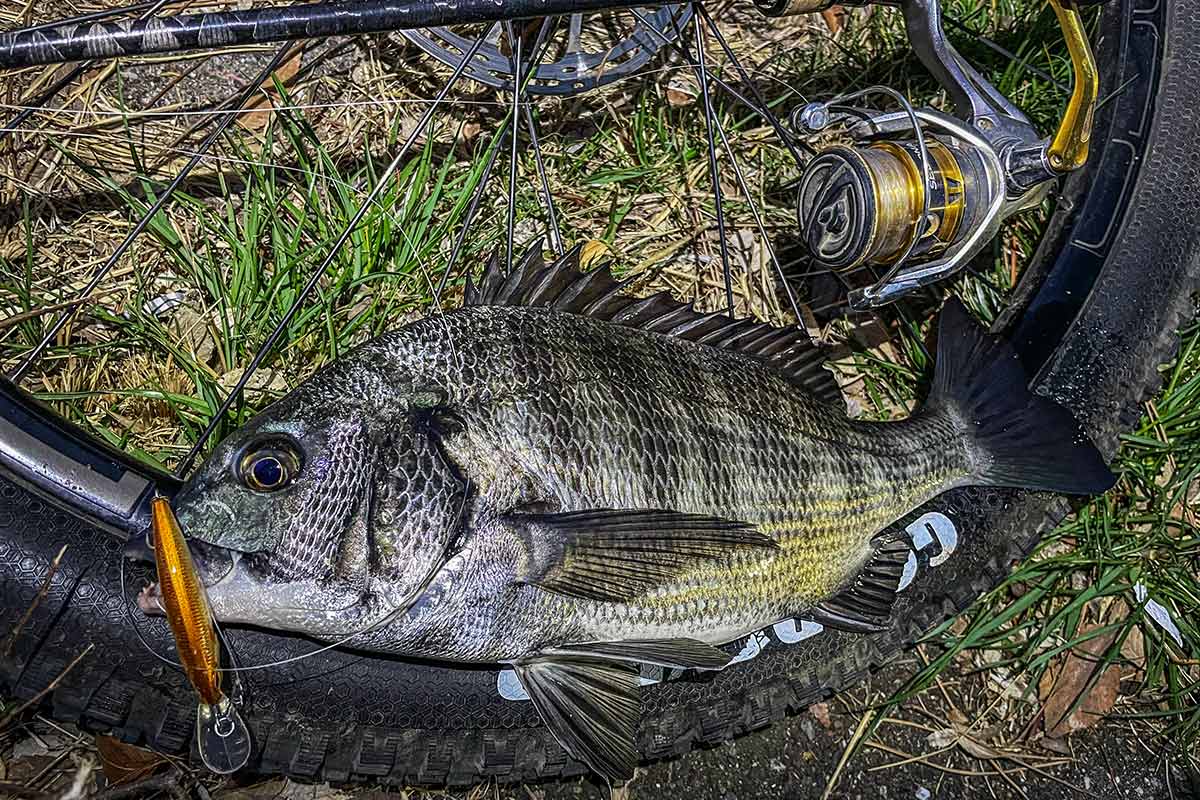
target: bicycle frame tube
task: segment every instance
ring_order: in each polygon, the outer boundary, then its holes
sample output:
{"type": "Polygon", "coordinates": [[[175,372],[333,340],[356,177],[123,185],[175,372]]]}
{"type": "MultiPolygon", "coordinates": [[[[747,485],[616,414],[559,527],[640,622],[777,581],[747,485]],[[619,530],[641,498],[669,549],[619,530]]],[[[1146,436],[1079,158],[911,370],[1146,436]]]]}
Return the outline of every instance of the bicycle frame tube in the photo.
{"type": "Polygon", "coordinates": [[[86,520],[122,534],[133,533],[145,528],[149,521],[149,501],[155,491],[172,497],[179,485],[177,478],[136,460],[84,432],[5,379],[0,378],[0,474],[10,478],[86,520]]]}
{"type": "Polygon", "coordinates": [[[547,16],[605,9],[665,4],[665,0],[405,0],[364,0],[360,2],[319,3],[139,19],[75,23],[0,33],[0,69],[10,69],[45,64],[303,39],[547,16]]]}

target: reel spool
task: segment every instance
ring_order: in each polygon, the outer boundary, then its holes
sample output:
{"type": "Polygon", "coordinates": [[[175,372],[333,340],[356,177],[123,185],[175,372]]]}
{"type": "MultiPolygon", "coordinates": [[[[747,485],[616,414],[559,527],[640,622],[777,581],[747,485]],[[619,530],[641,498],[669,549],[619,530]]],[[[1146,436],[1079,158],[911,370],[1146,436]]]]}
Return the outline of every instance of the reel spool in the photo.
{"type": "Polygon", "coordinates": [[[808,139],[816,154],[805,166],[798,185],[797,218],[801,238],[816,264],[844,275],[865,266],[880,274],[873,284],[849,291],[850,306],[861,309],[887,304],[918,287],[951,275],[979,250],[1007,216],[1039,199],[1043,189],[1037,187],[1011,199],[1006,190],[1007,172],[994,144],[962,121],[931,109],[915,109],[902,94],[880,85],[828,101],[799,106],[792,114],[792,126],[808,139]],[[884,112],[850,104],[871,93],[892,97],[903,110],[884,112]]]}
{"type": "Polygon", "coordinates": [[[980,164],[963,147],[926,136],[928,177],[923,176],[921,148],[917,141],[887,140],[858,145],[833,145],[822,150],[807,164],[799,185],[797,216],[802,237],[817,262],[836,270],[851,270],[865,264],[889,268],[911,258],[932,258],[946,251],[956,240],[976,198],[980,164]]]}

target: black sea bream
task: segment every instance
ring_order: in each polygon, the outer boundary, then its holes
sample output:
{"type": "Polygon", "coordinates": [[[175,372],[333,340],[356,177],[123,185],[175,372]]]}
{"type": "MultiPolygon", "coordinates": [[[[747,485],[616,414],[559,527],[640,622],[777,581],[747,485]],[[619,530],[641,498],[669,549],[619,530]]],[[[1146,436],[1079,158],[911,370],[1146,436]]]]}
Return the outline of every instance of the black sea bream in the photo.
{"type": "Polygon", "coordinates": [[[798,614],[832,627],[868,633],[886,621],[908,548],[877,533],[941,491],[964,485],[1025,487],[1071,493],[1103,492],[1114,478],[1066,410],[1030,393],[1013,350],[983,333],[954,300],[942,311],[936,373],[927,405],[906,421],[883,423],[847,420],[836,385],[806,333],[696,312],[662,295],[639,300],[623,293],[607,271],[579,272],[576,252],[549,266],[534,252],[505,277],[494,262],[463,308],[383,335],[334,362],[223,441],[177,499],[178,516],[192,540],[216,618],[336,641],[353,633],[356,648],[449,661],[510,663],[545,721],[566,749],[609,779],[628,777],[637,761],[638,662],[699,669],[721,668],[729,657],[715,646],[798,614]]]}

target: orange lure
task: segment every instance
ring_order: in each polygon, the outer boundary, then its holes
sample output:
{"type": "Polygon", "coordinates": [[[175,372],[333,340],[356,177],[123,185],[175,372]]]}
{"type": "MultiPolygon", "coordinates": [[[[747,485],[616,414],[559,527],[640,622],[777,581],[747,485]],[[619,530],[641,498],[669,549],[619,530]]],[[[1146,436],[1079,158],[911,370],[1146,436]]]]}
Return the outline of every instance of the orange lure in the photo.
{"type": "Polygon", "coordinates": [[[223,700],[219,672],[220,654],[219,645],[204,589],[178,523],[167,499],[163,497],[154,497],[151,502],[151,528],[163,610],[168,620],[175,640],[179,658],[187,677],[204,703],[211,706],[223,700]]]}
{"type": "Polygon", "coordinates": [[[151,502],[151,533],[159,582],[158,597],[173,634],[180,663],[200,699],[197,709],[197,744],[201,759],[210,770],[223,774],[235,772],[247,763],[252,747],[249,731],[233,702],[222,692],[220,676],[220,649],[215,627],[205,592],[179,525],[167,499],[155,496],[151,502]]]}

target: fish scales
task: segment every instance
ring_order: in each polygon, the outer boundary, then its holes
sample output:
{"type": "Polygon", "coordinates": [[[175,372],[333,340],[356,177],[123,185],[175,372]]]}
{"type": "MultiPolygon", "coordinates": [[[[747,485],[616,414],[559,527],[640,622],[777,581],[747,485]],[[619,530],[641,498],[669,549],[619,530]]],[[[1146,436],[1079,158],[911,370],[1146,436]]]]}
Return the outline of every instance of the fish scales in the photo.
{"type": "MultiPolygon", "coordinates": [[[[848,421],[841,412],[812,400],[793,383],[755,359],[579,317],[518,308],[478,308],[423,322],[372,345],[390,374],[403,374],[446,391],[466,430],[443,440],[448,454],[473,482],[486,507],[502,506],[515,497],[568,511],[592,508],[665,508],[745,520],[781,543],[779,553],[736,552],[684,574],[679,580],[628,603],[588,602],[522,586],[502,603],[509,608],[528,605],[530,617],[520,627],[543,629],[514,647],[539,646],[551,640],[626,638],[650,631],[655,636],[693,635],[719,642],[803,610],[845,583],[870,556],[870,536],[897,516],[966,477],[971,469],[967,452],[945,446],[962,437],[947,418],[915,419],[903,425],[848,421]],[[470,355],[447,357],[455,342],[474,342],[470,355]],[[498,474],[492,453],[513,453],[508,469],[498,474]],[[540,476],[539,486],[527,486],[527,476],[540,476]]],[[[492,627],[497,642],[482,636],[472,646],[479,660],[512,657],[513,636],[492,627]]],[[[414,625],[412,647],[431,647],[430,637],[414,625]]]]}

